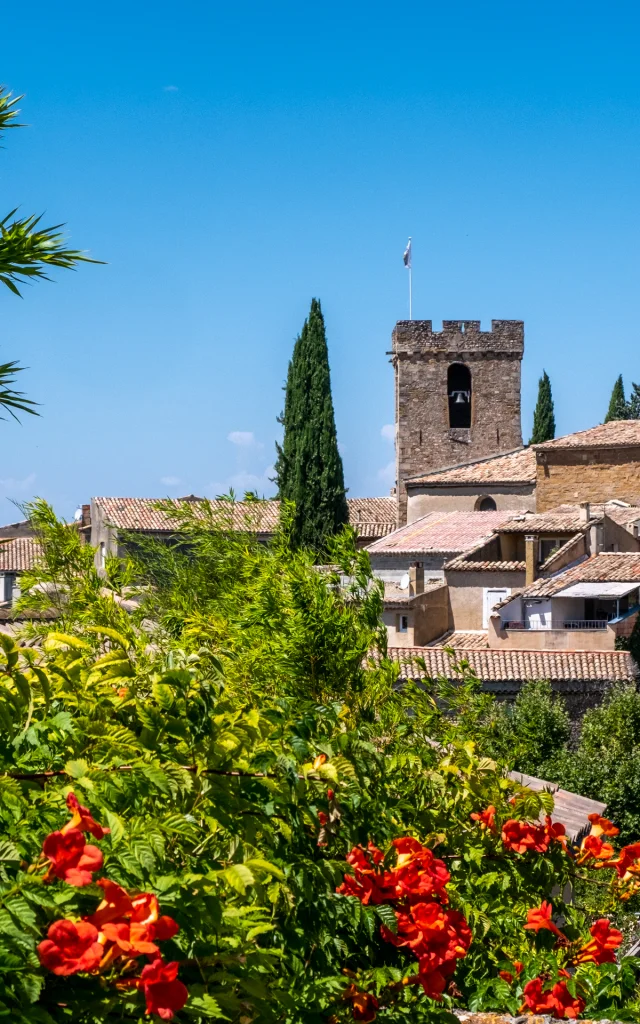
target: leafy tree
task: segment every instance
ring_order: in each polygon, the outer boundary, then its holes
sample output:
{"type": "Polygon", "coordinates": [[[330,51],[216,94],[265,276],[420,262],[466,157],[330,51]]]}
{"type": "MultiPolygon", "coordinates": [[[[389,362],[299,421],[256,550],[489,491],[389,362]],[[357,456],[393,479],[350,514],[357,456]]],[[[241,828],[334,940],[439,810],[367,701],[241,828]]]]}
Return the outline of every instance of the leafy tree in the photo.
{"type": "Polygon", "coordinates": [[[613,420],[622,420],[628,418],[628,408],[625,396],[622,374],[620,374],[615,383],[613,388],[607,413],[604,422],[609,422],[613,420]]]}
{"type": "Polygon", "coordinates": [[[556,780],[570,790],[607,803],[607,813],[616,820],[625,841],[640,841],[640,696],[634,686],[621,686],[612,690],[599,707],[589,710],[584,716],[577,751],[567,757],[556,780]]]}
{"type": "Polygon", "coordinates": [[[291,539],[296,546],[305,546],[318,552],[323,551],[329,538],[349,521],[342,461],[338,446],[331,389],[329,365],[324,320],[319,300],[313,298],[309,315],[295,344],[287,378],[284,413],[280,420],[284,427],[283,444],[277,446],[276,476],[280,499],[295,503],[291,539]]]}
{"type": "MultiPolygon", "coordinates": [[[[0,219],[0,282],[16,295],[20,297],[19,285],[32,279],[42,278],[47,279],[47,270],[51,267],[72,269],[80,262],[100,262],[89,258],[84,252],[68,248],[58,225],[46,228],[41,226],[41,216],[30,215],[20,218],[15,216],[16,208],[0,219]]],[[[34,402],[11,387],[15,380],[15,375],[24,369],[14,361],[0,364],[0,405],[16,418],[16,411],[38,415],[34,402]]],[[[8,129],[22,127],[17,120],[19,112],[17,105],[22,97],[15,97],[8,91],[0,86],[0,139],[8,129]]]]}
{"type": "MultiPolygon", "coordinates": [[[[380,594],[349,530],[334,541],[333,555],[351,584],[343,591],[339,572],[320,573],[302,551],[291,555],[286,529],[269,547],[248,529],[233,540],[234,503],[197,513],[175,503],[176,535],[168,544],[137,550],[103,580],[67,528],[40,502],[31,511],[46,553],[31,575],[24,601],[40,602],[43,591],[59,597],[56,621],[42,623],[22,648],[0,633],[0,1012],[17,1024],[140,1022],[164,1006],[180,1021],[273,1024],[344,1024],[379,1017],[380,1024],[453,1024],[452,1007],[511,1011],[567,1006],[598,1018],[639,1019],[635,961],[605,962],[623,938],[606,926],[600,941],[580,907],[554,896],[600,861],[584,847],[575,859],[566,853],[562,830],[538,816],[553,809],[551,795],[522,790],[489,758],[477,754],[467,731],[491,718],[490,700],[462,662],[456,687],[442,679],[396,689],[397,669],[386,661],[378,621],[380,594]],[[406,940],[415,914],[423,921],[426,960],[406,940]],[[123,607],[139,571],[138,610],[123,607]],[[87,960],[67,939],[84,931],[87,960]],[[173,565],[178,569],[177,594],[171,595],[167,577],[173,565]],[[158,946],[167,966],[143,963],[158,946]],[[195,568],[191,593],[185,567],[195,568]]],[[[638,887],[610,870],[598,872],[610,914],[638,887]]]]}
{"type": "Polygon", "coordinates": [[[554,408],[550,380],[547,374],[544,370],[539,382],[537,403],[534,412],[533,429],[530,444],[542,443],[555,438],[555,423],[554,408]]]}

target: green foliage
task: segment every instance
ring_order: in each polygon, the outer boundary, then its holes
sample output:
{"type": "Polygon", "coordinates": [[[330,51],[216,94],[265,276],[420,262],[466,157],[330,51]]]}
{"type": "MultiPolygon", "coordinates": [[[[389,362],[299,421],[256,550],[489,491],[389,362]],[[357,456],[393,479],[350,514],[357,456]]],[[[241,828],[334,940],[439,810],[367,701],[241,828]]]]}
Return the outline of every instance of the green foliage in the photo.
{"type": "Polygon", "coordinates": [[[537,403],[534,411],[533,428],[530,444],[542,443],[555,438],[555,423],[554,408],[550,380],[547,374],[545,370],[539,381],[537,403]]]}
{"type": "Polygon", "coordinates": [[[495,707],[490,729],[484,722],[478,742],[481,748],[518,771],[541,778],[553,780],[559,769],[558,764],[563,763],[571,736],[570,720],[561,698],[554,695],[549,681],[529,681],[523,685],[513,705],[500,704],[495,707]]]}
{"type": "Polygon", "coordinates": [[[640,419],[640,385],[632,382],[632,392],[628,401],[628,418],[633,419],[640,419]]]}
{"type": "Polygon", "coordinates": [[[338,446],[331,389],[328,355],[323,314],[318,300],[313,298],[309,315],[295,344],[292,360],[289,365],[283,417],[284,435],[282,446],[277,445],[276,477],[281,500],[292,502],[294,506],[291,525],[291,540],[296,547],[305,546],[317,552],[324,552],[329,538],[349,521],[342,462],[338,446]]]}
{"type": "Polygon", "coordinates": [[[621,420],[629,418],[629,411],[625,396],[623,380],[622,374],[620,374],[615,383],[612,392],[607,413],[604,420],[605,423],[615,420],[621,420]]]}
{"type": "Polygon", "coordinates": [[[620,686],[613,690],[599,707],[588,711],[584,717],[577,751],[571,756],[567,756],[559,771],[557,780],[573,791],[606,802],[608,814],[621,829],[621,837],[626,842],[640,840],[640,696],[634,686],[620,686]]]}
{"type": "MultiPolygon", "coordinates": [[[[139,991],[115,987],[116,975],[57,977],[40,967],[35,950],[51,921],[90,914],[101,895],[97,888],[44,883],[38,861],[43,839],[67,819],[64,799],[70,788],[112,832],[98,843],[104,854],[104,875],[133,891],[153,892],[181,930],[163,944],[165,959],[177,961],[191,997],[176,1021],[272,1024],[325,1024],[330,1016],[345,1024],[353,1019],[343,994],[350,981],[378,996],[380,1024],[446,1024],[455,1005],[518,1012],[524,981],[545,970],[552,977],[567,955],[546,933],[534,937],[523,929],[527,911],[574,879],[575,867],[558,842],[540,854],[508,852],[497,831],[482,830],[469,816],[494,804],[499,825],[508,818],[535,820],[552,806],[551,796],[520,789],[491,758],[477,752],[471,736],[477,727],[499,734],[502,722],[464,663],[456,687],[441,679],[395,690],[396,670],[385,660],[378,588],[349,530],[336,540],[331,553],[341,571],[319,573],[308,554],[288,548],[287,523],[272,545],[262,545],[251,530],[230,531],[236,507],[174,508],[177,535],[166,544],[139,545],[103,577],[95,570],[92,551],[41,502],[29,508],[46,551],[23,600],[40,602],[45,585],[60,615],[21,647],[0,636],[0,1015],[18,1024],[137,1022],[147,1019],[139,991]],[[450,904],[466,916],[475,938],[441,1005],[401,981],[415,969],[415,957],[383,940],[380,924],[394,925],[387,912],[337,892],[351,847],[373,841],[385,851],[398,835],[414,835],[443,858],[451,875],[450,904]],[[522,979],[510,987],[498,974],[517,958],[526,964],[522,979]],[[128,614],[114,598],[130,595],[135,578],[140,607],[128,614]]],[[[635,960],[603,970],[581,966],[576,981],[589,991],[588,1010],[611,1008],[611,1018],[638,1011],[635,960]]],[[[562,729],[553,705],[537,717],[525,701],[514,717],[527,740],[537,721],[562,729]]],[[[570,943],[584,935],[585,914],[552,896],[570,943]]]]}

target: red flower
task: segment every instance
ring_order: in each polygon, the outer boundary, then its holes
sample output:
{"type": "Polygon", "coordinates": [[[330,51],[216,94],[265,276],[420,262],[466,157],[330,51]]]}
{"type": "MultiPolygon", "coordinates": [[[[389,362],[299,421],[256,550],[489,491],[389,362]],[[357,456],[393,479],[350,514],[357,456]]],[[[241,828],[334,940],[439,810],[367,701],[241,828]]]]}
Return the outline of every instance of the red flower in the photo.
{"type": "Polygon", "coordinates": [[[544,853],[548,850],[550,837],[545,827],[527,822],[510,819],[504,823],[502,830],[502,841],[505,846],[515,852],[523,854],[529,851],[544,853]]]}
{"type": "Polygon", "coordinates": [[[543,901],[540,908],[534,908],[529,910],[527,914],[527,924],[523,925],[525,930],[530,929],[537,933],[542,930],[548,930],[564,939],[563,935],[551,919],[552,918],[553,908],[547,901],[543,901]]]}
{"type": "Polygon", "coordinates": [[[640,843],[633,843],[622,848],[617,859],[608,861],[606,866],[615,868],[618,876],[622,878],[626,875],[632,876],[639,873],[637,861],[640,857],[640,843]]]}
{"type": "Polygon", "coordinates": [[[583,999],[571,995],[564,981],[556,983],[550,990],[543,991],[543,980],[539,976],[525,984],[524,993],[525,1004],[533,1013],[545,1013],[549,1012],[558,1019],[576,1019],[584,1008],[585,1004],[583,999]]]}
{"type": "Polygon", "coordinates": [[[67,797],[66,803],[73,816],[70,822],[65,825],[61,831],[65,833],[72,829],[89,832],[98,840],[103,839],[105,835],[110,833],[110,829],[102,826],[94,820],[88,808],[81,805],[73,792],[70,792],[67,797]]]}
{"type": "Polygon", "coordinates": [[[49,881],[52,876],[57,877],[74,886],[84,886],[92,883],[92,873],[102,866],[103,856],[100,850],[95,846],[86,844],[82,832],[77,829],[72,828],[65,833],[56,831],[47,836],[43,844],[43,853],[52,862],[45,879],[49,881]]]}
{"type": "Polygon", "coordinates": [[[185,985],[177,979],[177,975],[179,966],[177,962],[165,963],[159,958],[143,968],[138,985],[143,988],[146,1002],[146,1014],[156,1014],[164,1020],[171,1020],[175,1012],[179,1011],[187,1002],[189,993],[185,985]]]}
{"type": "Polygon", "coordinates": [[[344,991],[343,996],[343,1000],[351,1002],[352,1006],[352,1011],[354,1020],[362,1021],[366,1024],[375,1020],[377,1011],[379,1004],[377,998],[371,994],[362,991],[352,984],[344,991]]]}
{"type": "Polygon", "coordinates": [[[325,826],[328,823],[329,819],[328,815],[324,811],[319,811],[317,816],[321,826],[325,826]]]}
{"type": "Polygon", "coordinates": [[[581,844],[581,851],[578,858],[578,863],[582,863],[593,858],[597,860],[604,861],[610,859],[614,854],[614,849],[611,844],[603,842],[602,838],[592,833],[586,837],[581,844]]]}
{"type": "Polygon", "coordinates": [[[594,937],[580,949],[575,959],[576,963],[592,962],[597,964],[610,963],[615,963],[615,950],[622,944],[623,936],[620,931],[612,927],[608,919],[598,919],[590,929],[590,934],[594,937]]]}
{"type": "Polygon", "coordinates": [[[479,822],[482,830],[487,829],[491,831],[495,831],[495,807],[491,805],[481,812],[474,812],[470,814],[471,819],[479,822]]]}
{"type": "Polygon", "coordinates": [[[395,898],[394,875],[390,872],[376,870],[383,857],[383,853],[370,843],[369,848],[366,852],[361,846],[354,847],[347,856],[346,860],[354,869],[354,876],[344,875],[344,882],[336,891],[341,894],[356,896],[364,904],[370,904],[377,905],[395,898]]]}
{"type": "Polygon", "coordinates": [[[135,957],[142,954],[151,955],[159,954],[159,947],[152,941],[153,933],[153,926],[114,921],[103,924],[102,932],[107,940],[112,943],[116,949],[112,951],[112,957],[124,954],[135,957]]]}
{"type": "Polygon", "coordinates": [[[105,895],[94,914],[87,919],[100,929],[105,923],[129,915],[133,908],[132,899],[124,889],[109,879],[104,878],[97,880],[96,884],[103,888],[105,895]]]}
{"type": "Polygon", "coordinates": [[[327,791],[327,799],[331,802],[334,798],[334,790],[330,788],[327,791]]]}
{"type": "Polygon", "coordinates": [[[549,815],[546,815],[545,820],[544,831],[547,838],[551,841],[556,841],[562,844],[566,848],[567,839],[565,826],[561,823],[554,823],[549,815]]]}
{"type": "Polygon", "coordinates": [[[98,932],[94,925],[86,921],[75,922],[63,919],[55,922],[50,926],[47,933],[48,937],[38,945],[37,950],[41,965],[57,975],[65,976],[84,971],[90,971],[97,967],[103,956],[103,947],[98,941],[98,932]]]}
{"type": "Polygon", "coordinates": [[[612,837],[619,834],[619,829],[608,819],[600,817],[597,813],[588,815],[588,819],[591,823],[591,835],[597,837],[604,836],[612,837]]]}

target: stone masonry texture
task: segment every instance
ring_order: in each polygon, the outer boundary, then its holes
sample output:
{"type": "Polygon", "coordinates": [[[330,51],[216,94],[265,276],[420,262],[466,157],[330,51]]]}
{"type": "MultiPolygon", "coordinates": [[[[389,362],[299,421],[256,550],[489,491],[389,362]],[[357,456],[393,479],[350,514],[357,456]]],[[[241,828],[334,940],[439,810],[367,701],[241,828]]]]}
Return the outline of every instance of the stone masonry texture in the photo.
{"type": "Polygon", "coordinates": [[[587,501],[602,502],[614,499],[623,500],[633,505],[640,503],[640,447],[621,447],[619,448],[542,450],[537,452],[537,472],[536,503],[537,511],[542,512],[562,504],[587,501]]]}
{"type": "Polygon", "coordinates": [[[431,321],[399,321],[392,334],[392,362],[395,374],[396,432],[396,483],[398,524],[403,525],[407,518],[406,479],[432,470],[515,449],[522,444],[520,402],[521,364],[524,348],[524,325],[522,321],[492,321],[491,331],[480,331],[480,321],[443,321],[443,331],[433,332],[431,321]],[[471,427],[450,428],[447,375],[450,366],[455,363],[465,364],[471,374],[471,427]]]}

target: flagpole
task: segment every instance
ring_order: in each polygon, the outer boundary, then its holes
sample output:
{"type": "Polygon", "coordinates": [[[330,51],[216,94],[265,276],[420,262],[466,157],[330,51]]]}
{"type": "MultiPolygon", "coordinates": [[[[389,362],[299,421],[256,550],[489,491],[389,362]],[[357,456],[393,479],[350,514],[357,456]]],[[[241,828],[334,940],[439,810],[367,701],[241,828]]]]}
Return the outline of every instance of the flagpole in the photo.
{"type": "Polygon", "coordinates": [[[409,320],[412,320],[412,268],[410,265],[409,270],[409,320]]]}

